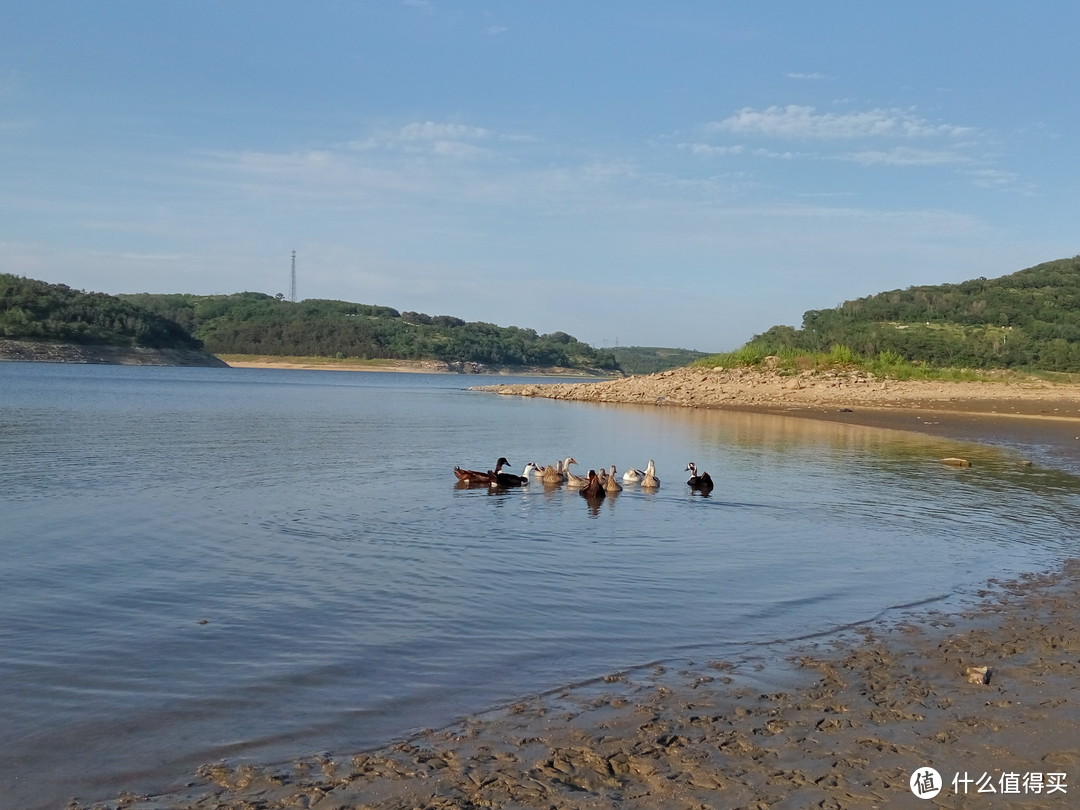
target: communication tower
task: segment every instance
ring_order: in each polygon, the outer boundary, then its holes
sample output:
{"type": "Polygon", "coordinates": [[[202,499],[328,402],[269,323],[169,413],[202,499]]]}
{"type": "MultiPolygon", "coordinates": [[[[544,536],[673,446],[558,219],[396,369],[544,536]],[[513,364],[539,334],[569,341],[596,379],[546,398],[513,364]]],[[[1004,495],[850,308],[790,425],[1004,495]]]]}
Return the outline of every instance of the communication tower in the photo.
{"type": "Polygon", "coordinates": [[[294,303],[296,302],[296,251],[293,249],[291,256],[290,294],[290,301],[294,303]]]}

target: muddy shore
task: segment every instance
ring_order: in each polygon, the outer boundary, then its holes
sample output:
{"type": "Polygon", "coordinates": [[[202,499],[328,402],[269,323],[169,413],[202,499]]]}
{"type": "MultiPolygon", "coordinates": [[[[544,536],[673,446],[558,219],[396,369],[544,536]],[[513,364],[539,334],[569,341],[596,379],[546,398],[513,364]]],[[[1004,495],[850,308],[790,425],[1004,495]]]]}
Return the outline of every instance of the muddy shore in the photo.
{"type": "MultiPolygon", "coordinates": [[[[112,802],[72,803],[71,810],[129,808],[136,810],[309,808],[315,810],[434,808],[839,808],[946,807],[1068,808],[1075,805],[1080,780],[1080,562],[1067,560],[1059,571],[1008,582],[992,581],[961,608],[946,614],[916,608],[900,620],[878,622],[763,652],[760,660],[667,662],[534,696],[367,752],[340,752],[264,767],[207,764],[182,790],[154,797],[128,794],[112,802]],[[915,788],[939,787],[937,797],[926,802],[909,787],[913,773],[920,776],[915,788]]],[[[772,374],[682,369],[648,377],[592,383],[484,387],[502,394],[666,406],[733,408],[912,430],[957,438],[1051,445],[1065,458],[1077,461],[1080,447],[1080,387],[1034,383],[904,384],[840,378],[803,379],[801,386],[772,374]]]]}

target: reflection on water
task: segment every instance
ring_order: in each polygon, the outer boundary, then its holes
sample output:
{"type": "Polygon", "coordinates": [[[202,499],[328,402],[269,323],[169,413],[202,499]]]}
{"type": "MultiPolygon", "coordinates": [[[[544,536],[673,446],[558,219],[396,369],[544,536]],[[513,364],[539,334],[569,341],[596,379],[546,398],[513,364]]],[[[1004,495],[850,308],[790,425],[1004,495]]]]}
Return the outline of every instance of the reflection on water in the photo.
{"type": "Polygon", "coordinates": [[[654,660],[692,654],[737,657],[761,645],[872,618],[889,607],[963,592],[994,576],[1039,569],[1076,550],[1077,479],[1021,464],[1006,452],[901,433],[784,417],[503,397],[468,391],[455,376],[228,369],[148,369],[0,364],[0,473],[4,487],[0,616],[0,783],[16,785],[6,800],[28,810],[39,793],[54,807],[71,794],[108,797],[121,788],[160,790],[219,757],[281,760],[312,751],[358,749],[516,697],[654,660]],[[452,467],[486,469],[503,454],[521,468],[573,456],[579,470],[641,467],[654,458],[662,483],[654,492],[635,485],[593,500],[566,486],[459,487],[452,467]],[[688,461],[711,473],[716,488],[706,497],[686,487],[688,461]],[[946,467],[945,456],[968,456],[971,469],[946,467]]]}

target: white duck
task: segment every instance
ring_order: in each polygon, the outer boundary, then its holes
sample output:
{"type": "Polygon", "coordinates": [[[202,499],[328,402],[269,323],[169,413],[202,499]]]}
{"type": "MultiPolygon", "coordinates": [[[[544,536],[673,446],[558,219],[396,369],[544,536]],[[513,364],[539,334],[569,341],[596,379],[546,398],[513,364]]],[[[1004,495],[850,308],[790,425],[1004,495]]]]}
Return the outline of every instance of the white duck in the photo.
{"type": "Polygon", "coordinates": [[[641,480],[641,486],[644,488],[658,488],[660,485],[660,480],[655,474],[654,460],[650,459],[647,466],[644,476],[641,480]]]}
{"type": "MultiPolygon", "coordinates": [[[[577,475],[569,470],[569,462],[564,469],[568,488],[572,488],[579,489],[584,488],[590,485],[590,477],[577,475]]],[[[578,463],[571,459],[570,463],[578,463]]]]}
{"type": "Polygon", "coordinates": [[[645,476],[645,472],[636,468],[629,468],[623,473],[622,480],[626,483],[640,483],[645,476]]]}

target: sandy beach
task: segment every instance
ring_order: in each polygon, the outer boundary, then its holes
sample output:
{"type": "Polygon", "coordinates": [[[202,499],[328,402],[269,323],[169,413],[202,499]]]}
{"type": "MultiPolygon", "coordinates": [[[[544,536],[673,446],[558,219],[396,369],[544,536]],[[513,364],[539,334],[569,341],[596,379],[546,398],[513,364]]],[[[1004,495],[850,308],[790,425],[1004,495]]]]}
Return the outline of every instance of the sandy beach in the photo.
{"type": "Polygon", "coordinates": [[[597,374],[587,374],[578,369],[551,367],[498,366],[469,362],[454,363],[434,360],[377,359],[363,360],[355,358],[338,359],[323,357],[293,357],[225,354],[218,358],[232,368],[285,369],[332,371],[356,371],[472,375],[482,378],[488,375],[506,375],[571,378],[597,377],[597,374]]]}
{"type": "MultiPolygon", "coordinates": [[[[106,803],[72,803],[71,810],[124,807],[139,810],[254,808],[658,808],[820,808],[964,807],[1063,808],[1075,805],[1080,782],[1080,562],[1065,562],[1060,570],[1013,581],[991,581],[953,614],[916,606],[897,617],[762,651],[758,659],[666,662],[533,696],[366,752],[341,752],[267,766],[208,764],[179,792],[153,797],[128,794],[106,803]]],[[[1080,387],[1038,383],[892,383],[850,376],[782,378],[767,372],[683,369],[657,375],[593,383],[485,387],[500,394],[670,406],[752,410],[911,430],[957,438],[1052,444],[1064,458],[1077,460],[1080,444],[1080,387]]]]}

